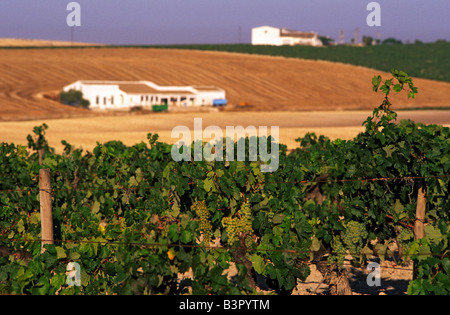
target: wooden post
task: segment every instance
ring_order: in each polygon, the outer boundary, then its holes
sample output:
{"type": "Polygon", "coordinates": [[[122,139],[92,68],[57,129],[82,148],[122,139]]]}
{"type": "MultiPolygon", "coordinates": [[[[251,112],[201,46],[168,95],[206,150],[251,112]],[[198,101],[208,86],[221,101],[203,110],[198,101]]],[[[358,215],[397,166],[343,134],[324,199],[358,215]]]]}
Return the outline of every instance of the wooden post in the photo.
{"type": "Polygon", "coordinates": [[[43,158],[45,151],[44,149],[40,149],[38,150],[39,160],[39,165],[42,165],[43,158]]]}
{"type": "Polygon", "coordinates": [[[425,231],[424,227],[425,217],[426,205],[425,188],[425,184],[423,179],[419,179],[418,183],[419,185],[418,190],[416,210],[416,215],[414,227],[414,231],[415,239],[420,239],[425,237],[425,231]]]}
{"type": "Polygon", "coordinates": [[[41,229],[41,236],[42,244],[41,242],[42,251],[45,244],[53,244],[54,239],[53,228],[52,208],[51,199],[51,190],[50,173],[50,169],[40,169],[39,178],[40,200],[41,229]]]}

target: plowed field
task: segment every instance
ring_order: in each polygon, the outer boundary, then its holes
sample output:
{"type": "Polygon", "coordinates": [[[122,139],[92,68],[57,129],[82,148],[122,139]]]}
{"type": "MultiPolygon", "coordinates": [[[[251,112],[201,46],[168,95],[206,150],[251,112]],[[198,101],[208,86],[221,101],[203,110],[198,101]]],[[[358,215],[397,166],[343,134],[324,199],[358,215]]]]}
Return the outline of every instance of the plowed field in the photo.
{"type": "MultiPolygon", "coordinates": [[[[111,80],[149,80],[162,85],[215,85],[225,89],[230,105],[226,110],[234,110],[239,102],[246,102],[252,105],[244,109],[251,111],[320,110],[371,109],[381,102],[382,95],[373,93],[371,89],[371,78],[382,71],[329,62],[216,52],[136,48],[114,48],[50,49],[0,49],[0,121],[79,117],[99,115],[90,111],[65,106],[48,99],[44,95],[55,95],[65,85],[80,79],[111,80]]],[[[435,107],[450,106],[450,83],[445,83],[422,79],[415,79],[415,84],[420,90],[415,101],[407,100],[405,95],[392,98],[396,108],[409,107],[435,107]]]]}

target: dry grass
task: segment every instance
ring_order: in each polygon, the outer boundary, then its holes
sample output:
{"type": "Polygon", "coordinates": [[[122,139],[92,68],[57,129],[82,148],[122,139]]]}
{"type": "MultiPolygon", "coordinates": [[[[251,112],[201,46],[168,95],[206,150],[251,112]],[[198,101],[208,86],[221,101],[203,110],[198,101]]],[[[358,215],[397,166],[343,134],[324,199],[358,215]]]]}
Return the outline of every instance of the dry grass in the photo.
{"type": "MultiPolygon", "coordinates": [[[[194,118],[202,118],[202,130],[211,125],[221,127],[224,136],[226,126],[256,126],[268,126],[269,134],[272,126],[279,126],[280,143],[286,144],[290,150],[298,146],[295,139],[304,135],[308,132],[314,132],[318,135],[325,135],[331,138],[351,139],[364,129],[361,124],[370,113],[369,111],[342,111],[340,112],[256,112],[252,113],[236,112],[200,113],[164,113],[134,116],[96,117],[48,120],[13,122],[6,122],[0,123],[0,141],[12,142],[18,144],[27,144],[26,136],[32,133],[32,128],[45,122],[49,126],[47,137],[51,146],[56,148],[58,152],[62,152],[61,140],[65,140],[74,145],[90,151],[96,146],[97,141],[103,143],[112,140],[119,140],[128,145],[133,145],[142,141],[147,142],[147,133],[158,133],[162,142],[173,143],[180,138],[171,138],[171,131],[176,126],[187,126],[193,133],[194,127],[194,118]]],[[[426,123],[438,123],[450,126],[450,111],[403,111],[399,113],[399,119],[408,118],[426,123]]]]}
{"type": "Polygon", "coordinates": [[[44,46],[48,47],[69,46],[92,46],[90,45],[101,46],[96,44],[76,42],[62,41],[49,40],[33,39],[29,39],[7,38],[0,38],[0,47],[35,47],[39,46],[40,47],[44,46]]]}

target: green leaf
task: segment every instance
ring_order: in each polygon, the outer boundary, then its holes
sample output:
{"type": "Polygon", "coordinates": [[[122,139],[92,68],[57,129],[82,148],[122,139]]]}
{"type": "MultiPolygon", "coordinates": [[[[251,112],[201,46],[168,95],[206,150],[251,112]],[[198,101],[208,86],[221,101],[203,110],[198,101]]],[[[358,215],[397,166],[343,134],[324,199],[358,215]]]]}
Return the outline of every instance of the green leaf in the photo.
{"type": "Polygon", "coordinates": [[[204,188],[206,192],[215,191],[214,183],[214,179],[210,178],[208,178],[203,181],[204,187],[204,188]]]}
{"type": "Polygon", "coordinates": [[[222,169],[219,169],[216,171],[217,177],[221,178],[219,177],[222,177],[224,175],[224,171],[222,169]]]}
{"type": "Polygon", "coordinates": [[[440,229],[431,225],[426,225],[425,227],[425,231],[426,239],[431,243],[429,244],[434,244],[436,245],[440,243],[441,241],[445,239],[445,236],[441,233],[440,229]]]}
{"type": "Polygon", "coordinates": [[[379,86],[380,85],[382,81],[382,78],[379,74],[378,76],[374,76],[372,79],[373,90],[376,92],[378,90],[379,86]]]}
{"type": "Polygon", "coordinates": [[[319,251],[320,247],[321,247],[321,243],[319,239],[316,237],[315,236],[312,240],[311,246],[310,250],[314,252],[315,251],[319,251]]]}
{"type": "Polygon", "coordinates": [[[278,213],[280,214],[276,214],[273,218],[273,223],[275,224],[279,224],[283,222],[285,215],[282,213],[278,213]]]}
{"type": "Polygon", "coordinates": [[[69,255],[69,259],[73,261],[78,260],[80,257],[81,256],[79,252],[71,252],[69,255]]]}
{"type": "Polygon", "coordinates": [[[63,273],[59,274],[56,274],[52,277],[50,282],[52,287],[58,289],[66,283],[66,279],[68,277],[63,273]]]}
{"type": "Polygon", "coordinates": [[[177,224],[173,224],[169,226],[169,233],[168,231],[169,236],[172,240],[176,242],[179,238],[178,231],[178,226],[177,224]]]}
{"type": "Polygon", "coordinates": [[[394,85],[393,89],[395,90],[393,91],[400,92],[401,92],[403,88],[404,87],[400,84],[395,84],[397,85],[394,85]]]}
{"type": "Polygon", "coordinates": [[[183,230],[180,237],[180,241],[185,244],[187,244],[191,242],[192,240],[192,234],[191,232],[187,230],[183,230]]]}
{"type": "Polygon", "coordinates": [[[61,246],[57,246],[55,247],[57,256],[58,259],[66,258],[67,256],[66,252],[65,252],[64,248],[60,247],[61,246]]]}
{"type": "Polygon", "coordinates": [[[129,276],[122,270],[120,270],[117,274],[114,280],[114,282],[118,284],[128,279],[129,276]]]}
{"type": "Polygon", "coordinates": [[[260,274],[264,274],[266,265],[267,265],[264,260],[261,256],[255,253],[255,254],[252,255],[251,258],[252,265],[256,272],[260,274]]]}
{"type": "Polygon", "coordinates": [[[100,203],[100,202],[96,200],[93,205],[92,208],[92,212],[94,215],[98,213],[100,209],[101,204],[100,203]]]}
{"type": "Polygon", "coordinates": [[[135,177],[136,176],[131,176],[128,182],[129,187],[137,187],[139,184],[135,177]]]}
{"type": "Polygon", "coordinates": [[[450,258],[444,258],[442,262],[442,265],[445,271],[449,276],[450,274],[450,258]]]}

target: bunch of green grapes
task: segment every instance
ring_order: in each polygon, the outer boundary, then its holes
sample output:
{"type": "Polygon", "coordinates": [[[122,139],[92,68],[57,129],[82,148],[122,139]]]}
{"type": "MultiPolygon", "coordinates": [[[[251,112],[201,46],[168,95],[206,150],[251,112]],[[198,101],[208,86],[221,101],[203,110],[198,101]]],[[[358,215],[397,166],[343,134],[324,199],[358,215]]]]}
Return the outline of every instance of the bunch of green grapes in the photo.
{"type": "Polygon", "coordinates": [[[240,233],[244,233],[249,232],[249,236],[247,236],[245,241],[247,246],[251,245],[251,239],[250,235],[254,234],[253,233],[252,222],[252,216],[250,206],[248,202],[244,202],[241,207],[239,211],[240,218],[238,217],[224,217],[222,220],[222,224],[225,228],[227,232],[228,238],[228,244],[233,244],[240,239],[239,238],[240,233]]]}
{"type": "Polygon", "coordinates": [[[209,245],[213,234],[212,227],[210,212],[205,204],[205,201],[199,201],[201,202],[196,201],[191,207],[191,210],[195,211],[195,212],[199,219],[199,226],[198,230],[203,234],[203,242],[205,245],[209,245]]]}
{"type": "Polygon", "coordinates": [[[268,213],[267,212],[269,222],[272,223],[273,221],[274,215],[275,217],[275,213],[271,208],[268,213]]]}
{"type": "Polygon", "coordinates": [[[332,254],[328,257],[328,263],[331,264],[335,262],[340,266],[342,266],[344,262],[346,254],[346,250],[344,246],[341,241],[339,236],[335,237],[333,237],[333,239],[331,243],[332,250],[332,254]]]}
{"type": "Polygon", "coordinates": [[[368,236],[368,233],[364,224],[359,222],[353,221],[349,221],[346,226],[345,231],[342,236],[342,240],[345,246],[350,252],[353,255],[357,255],[362,250],[364,243],[368,236]]]}
{"type": "Polygon", "coordinates": [[[405,245],[409,243],[410,241],[414,239],[414,235],[410,229],[400,226],[398,226],[397,229],[397,240],[400,244],[405,245]]]}

